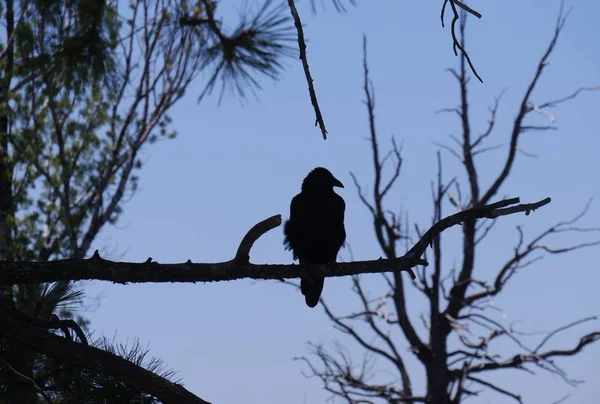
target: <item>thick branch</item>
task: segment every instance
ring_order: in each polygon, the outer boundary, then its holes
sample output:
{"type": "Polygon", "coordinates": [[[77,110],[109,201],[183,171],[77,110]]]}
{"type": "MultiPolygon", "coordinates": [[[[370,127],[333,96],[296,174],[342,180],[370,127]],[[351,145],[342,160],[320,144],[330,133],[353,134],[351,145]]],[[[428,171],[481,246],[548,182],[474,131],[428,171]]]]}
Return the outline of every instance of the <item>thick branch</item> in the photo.
{"type": "Polygon", "coordinates": [[[207,402],[197,397],[184,388],[161,377],[120,357],[96,348],[87,345],[76,343],[23,322],[17,310],[3,304],[0,307],[0,336],[18,343],[26,347],[49,356],[62,362],[76,366],[95,370],[123,381],[136,389],[150,394],[167,403],[180,403],[207,404],[207,402]]]}
{"type": "Polygon", "coordinates": [[[427,246],[432,244],[436,237],[446,229],[455,225],[463,222],[468,218],[474,219],[487,218],[495,218],[520,212],[525,212],[526,215],[535,210],[551,202],[551,198],[546,198],[538,202],[527,204],[522,204],[508,208],[507,205],[512,205],[519,202],[520,198],[512,198],[481,207],[468,209],[447,217],[434,224],[409,251],[405,256],[414,255],[420,256],[426,250],[427,246]]]}
{"type": "MultiPolygon", "coordinates": [[[[91,259],[70,259],[45,262],[24,262],[0,261],[0,285],[53,282],[63,280],[77,280],[92,279],[109,281],[122,284],[156,282],[196,282],[225,281],[249,278],[254,279],[282,279],[299,278],[305,275],[305,271],[298,265],[270,264],[246,264],[234,260],[218,263],[192,263],[160,264],[149,260],[143,263],[118,262],[101,259],[96,253],[91,259]]],[[[369,261],[360,261],[349,263],[338,263],[314,267],[315,273],[327,277],[335,277],[353,275],[364,273],[377,273],[407,270],[417,265],[427,265],[426,261],[413,257],[401,257],[391,260],[380,259],[369,261]]]]}
{"type": "MultiPolygon", "coordinates": [[[[97,251],[90,259],[69,259],[44,262],[28,262],[0,261],[0,285],[53,282],[64,280],[79,280],[90,279],[110,281],[115,283],[174,282],[199,282],[232,280],[248,278],[257,279],[278,279],[300,278],[305,272],[299,265],[288,265],[250,264],[241,258],[219,263],[194,263],[160,264],[149,258],[145,263],[117,262],[101,259],[97,251]]],[[[531,204],[523,204],[508,208],[504,207],[520,202],[518,197],[477,208],[469,209],[445,218],[433,225],[406,255],[397,258],[345,263],[335,263],[314,267],[315,272],[325,277],[335,277],[371,273],[407,271],[414,280],[415,276],[411,268],[418,265],[428,265],[427,261],[420,258],[426,249],[442,231],[467,219],[492,218],[520,212],[528,212],[550,203],[550,198],[531,204]]],[[[244,238],[243,244],[257,239],[259,230],[267,231],[279,224],[276,215],[253,228],[244,238]]],[[[245,253],[245,249],[240,247],[239,252],[245,253]]]]}

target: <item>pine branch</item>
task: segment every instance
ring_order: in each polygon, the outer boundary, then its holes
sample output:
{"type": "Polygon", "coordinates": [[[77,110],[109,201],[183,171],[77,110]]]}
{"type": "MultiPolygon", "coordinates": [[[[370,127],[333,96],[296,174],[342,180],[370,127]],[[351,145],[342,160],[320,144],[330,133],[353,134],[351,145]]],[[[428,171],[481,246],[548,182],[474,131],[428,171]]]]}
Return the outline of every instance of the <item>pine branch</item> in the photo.
{"type": "Polygon", "coordinates": [[[0,337],[10,340],[35,351],[42,353],[62,362],[79,367],[92,369],[122,381],[141,391],[149,393],[165,403],[199,404],[207,404],[207,402],[197,397],[181,386],[116,355],[88,345],[77,343],[49,332],[23,321],[21,312],[4,302],[0,302],[0,337]]]}

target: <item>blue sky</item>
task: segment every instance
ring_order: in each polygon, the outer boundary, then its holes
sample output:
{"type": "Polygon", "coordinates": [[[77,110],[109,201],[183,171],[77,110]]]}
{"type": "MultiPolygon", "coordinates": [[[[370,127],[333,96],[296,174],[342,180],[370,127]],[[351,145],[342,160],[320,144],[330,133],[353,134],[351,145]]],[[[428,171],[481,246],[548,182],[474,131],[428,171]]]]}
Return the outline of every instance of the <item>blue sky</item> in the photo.
{"type": "MultiPolygon", "coordinates": [[[[411,221],[424,227],[431,222],[430,184],[436,172],[436,142],[449,142],[449,134],[460,134],[459,122],[452,115],[435,113],[439,108],[453,107],[458,103],[457,83],[444,69],[457,66],[448,29],[440,28],[439,1],[363,1],[343,16],[329,8],[313,17],[307,0],[298,2],[308,41],[308,56],[329,135],[325,142],[316,127],[300,62],[291,58],[280,82],[264,82],[264,90],[245,106],[230,97],[217,107],[217,96],[195,104],[203,83],[200,79],[170,112],[179,138],[147,147],[139,192],[127,205],[119,224],[104,229],[94,244],[112,259],[141,262],[149,256],[161,263],[225,261],[232,258],[243,235],[255,223],[274,214],[289,215],[289,201],[299,190],[302,178],[315,166],[327,166],[347,187],[339,192],[347,200],[346,228],[355,259],[371,259],[380,257],[369,214],[358,199],[348,172],[354,172],[363,185],[372,185],[372,169],[362,82],[362,35],[368,35],[370,72],[375,86],[377,127],[384,148],[392,134],[403,143],[404,172],[388,201],[390,209],[407,211],[411,221]]],[[[101,302],[86,314],[97,331],[124,341],[137,337],[177,372],[187,388],[212,403],[324,403],[329,396],[318,381],[301,376],[307,367],[291,358],[307,354],[306,341],[329,344],[339,338],[358,361],[364,351],[334,330],[320,307],[308,310],[299,291],[275,281],[238,281],[209,284],[150,284],[123,286],[100,282],[85,282],[91,306],[99,296],[101,302]]],[[[583,93],[580,97],[553,110],[558,131],[525,134],[521,147],[538,158],[519,156],[513,174],[496,198],[520,196],[525,203],[551,196],[553,203],[530,216],[519,215],[502,218],[477,256],[476,276],[490,280],[499,266],[510,257],[517,239],[516,226],[521,224],[526,235],[531,237],[555,222],[571,218],[599,191],[600,93],[583,93]]],[[[511,123],[521,97],[551,37],[560,3],[555,0],[470,2],[485,17],[469,20],[467,46],[484,83],[471,80],[471,105],[474,131],[485,129],[488,106],[503,88],[508,88],[499,111],[498,125],[488,145],[504,145],[476,161],[485,185],[501,170],[511,123]]],[[[499,318],[505,325],[516,321],[524,331],[547,331],[586,316],[600,315],[598,247],[562,256],[548,257],[521,271],[495,303],[502,311],[499,318]]],[[[593,0],[570,0],[565,7],[575,6],[532,101],[540,102],[565,96],[581,86],[600,85],[600,52],[597,45],[600,3],[593,0]]],[[[540,371],[537,377],[519,371],[506,371],[489,378],[534,403],[549,403],[571,393],[570,404],[587,404],[600,395],[600,343],[575,358],[558,360],[573,378],[587,380],[575,390],[556,377],[540,371]]],[[[291,255],[282,247],[282,227],[263,236],[252,249],[251,260],[257,263],[291,263],[291,255]]],[[[341,315],[358,304],[349,291],[349,279],[327,279],[323,297],[341,315]]],[[[582,334],[600,328],[597,320],[555,337],[549,347],[571,348],[582,334]]],[[[444,239],[446,269],[460,260],[459,230],[450,228],[444,239]]],[[[464,171],[451,155],[444,153],[445,177],[465,180],[464,171]]],[[[423,336],[419,315],[426,307],[411,291],[407,309],[423,336]]],[[[561,246],[593,239],[591,233],[550,238],[549,245],[561,246]]],[[[407,351],[405,355],[417,389],[423,385],[423,370],[407,351]]],[[[600,201],[595,202],[582,225],[600,226],[600,201]]],[[[235,17],[240,1],[223,0],[220,7],[224,17],[235,17]]],[[[494,393],[485,393],[473,402],[505,403],[510,401],[494,393]]],[[[377,276],[364,277],[374,296],[382,287],[377,276]]],[[[517,352],[511,344],[500,344],[501,352],[517,352]]],[[[404,353],[407,344],[398,334],[399,348],[404,353]]],[[[535,116],[531,122],[547,123],[535,116]]],[[[445,214],[455,213],[447,204],[445,214]]]]}

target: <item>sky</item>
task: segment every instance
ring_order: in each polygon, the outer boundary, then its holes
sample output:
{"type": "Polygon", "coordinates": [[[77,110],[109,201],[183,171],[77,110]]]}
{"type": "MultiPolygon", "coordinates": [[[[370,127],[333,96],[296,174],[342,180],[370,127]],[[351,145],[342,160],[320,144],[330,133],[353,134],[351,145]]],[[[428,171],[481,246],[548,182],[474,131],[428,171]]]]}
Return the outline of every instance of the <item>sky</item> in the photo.
{"type": "MultiPolygon", "coordinates": [[[[205,76],[200,78],[170,111],[178,138],[146,147],[139,189],[115,226],[104,228],[93,245],[108,259],[141,262],[150,256],[159,263],[224,261],[232,258],[243,235],[256,223],[275,214],[289,215],[289,201],[299,191],[302,179],[314,167],[325,166],[347,186],[337,192],[345,198],[347,239],[357,261],[381,257],[368,210],[361,204],[349,173],[354,172],[361,184],[371,188],[373,177],[362,77],[362,36],[367,35],[369,67],[375,88],[377,128],[384,150],[393,134],[403,145],[403,172],[388,201],[388,209],[404,213],[423,229],[431,222],[432,208],[430,187],[436,173],[436,142],[451,144],[450,134],[460,135],[459,121],[452,115],[435,113],[440,109],[458,105],[457,83],[445,69],[457,66],[449,31],[440,26],[439,13],[442,1],[363,1],[339,15],[331,6],[313,16],[307,0],[296,2],[305,26],[309,61],[329,137],[324,142],[315,122],[300,61],[290,58],[279,82],[264,80],[258,101],[250,98],[245,105],[230,96],[219,107],[216,96],[196,104],[205,76]]],[[[321,307],[308,309],[300,292],[279,282],[246,280],[205,284],[146,284],[122,286],[103,282],[85,282],[88,309],[85,313],[96,332],[124,342],[137,339],[176,372],[188,389],[212,403],[324,403],[330,397],[317,379],[306,378],[307,366],[292,358],[308,354],[307,341],[331,346],[336,339],[344,343],[355,360],[361,361],[363,350],[332,327],[321,307]]],[[[537,158],[518,155],[513,174],[495,198],[518,197],[526,203],[552,196],[552,203],[529,216],[515,215],[501,218],[478,252],[475,274],[481,279],[492,280],[499,266],[509,258],[517,241],[516,225],[530,238],[557,222],[574,217],[593,196],[599,197],[600,93],[587,92],[551,111],[556,118],[557,130],[523,135],[522,149],[537,158]]],[[[507,88],[498,113],[498,124],[488,144],[503,146],[475,160],[485,187],[500,171],[506,155],[511,122],[518,110],[519,102],[552,35],[561,2],[554,0],[507,0],[468,3],[483,14],[482,20],[469,19],[467,47],[484,83],[470,80],[473,131],[480,132],[487,126],[487,108],[502,89],[507,88]]],[[[533,333],[527,340],[534,346],[545,332],[584,317],[600,315],[599,246],[565,255],[547,257],[518,273],[501,296],[495,299],[499,321],[533,333]]],[[[564,6],[574,8],[532,100],[538,103],[568,95],[581,86],[600,86],[600,51],[598,47],[600,2],[593,0],[569,0],[564,6]]],[[[557,377],[535,368],[536,375],[514,370],[494,374],[488,379],[520,394],[528,403],[550,403],[570,393],[569,404],[589,404],[600,395],[600,343],[594,344],[577,357],[556,360],[571,377],[587,381],[574,389],[557,377]]],[[[251,251],[252,263],[292,263],[291,254],[283,249],[281,226],[260,238],[251,251]]],[[[323,296],[337,314],[347,313],[358,306],[347,277],[326,279],[323,296]]],[[[600,329],[600,321],[590,321],[552,338],[548,348],[570,348],[587,332],[600,329]]],[[[460,261],[460,230],[451,229],[443,234],[445,270],[460,261]]],[[[393,331],[412,375],[416,393],[423,393],[423,370],[408,351],[403,336],[393,331]]],[[[411,290],[406,308],[421,336],[425,334],[418,315],[425,310],[424,302],[411,290]]],[[[547,244],[556,247],[600,238],[600,234],[556,234],[547,244]]],[[[464,169],[450,154],[443,152],[444,178],[465,181],[464,169]]],[[[222,0],[219,12],[233,26],[242,1],[222,0]]],[[[600,201],[595,200],[581,226],[600,227],[600,201]]],[[[485,392],[471,402],[502,404],[511,400],[492,392],[485,392]]],[[[383,290],[378,275],[365,275],[372,296],[383,290]]],[[[501,343],[497,349],[512,356],[519,351],[509,343],[501,343]]],[[[543,117],[532,117],[531,123],[547,124],[543,117]]],[[[456,212],[446,203],[445,215],[456,212]]],[[[381,359],[377,364],[384,372],[387,366],[381,359]]],[[[341,257],[349,260],[348,250],[342,250],[341,257]]]]}

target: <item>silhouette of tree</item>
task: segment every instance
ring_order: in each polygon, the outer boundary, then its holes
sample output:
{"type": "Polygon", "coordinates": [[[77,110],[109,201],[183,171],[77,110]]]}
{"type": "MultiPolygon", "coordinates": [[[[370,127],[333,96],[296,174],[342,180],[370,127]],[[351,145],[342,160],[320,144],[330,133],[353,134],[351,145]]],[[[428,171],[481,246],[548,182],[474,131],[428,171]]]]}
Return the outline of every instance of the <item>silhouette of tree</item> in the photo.
{"type": "MultiPolygon", "coordinates": [[[[575,235],[600,231],[581,227],[580,223],[590,205],[572,218],[552,225],[537,235],[530,236],[518,225],[515,252],[503,262],[486,264],[486,268],[497,267],[491,281],[482,279],[478,273],[478,246],[489,234],[497,220],[477,222],[469,218],[462,222],[462,264],[457,268],[449,268],[442,260],[442,234],[432,240],[432,267],[418,269],[409,285],[399,272],[381,274],[387,290],[382,296],[370,297],[360,276],[352,276],[353,290],[361,309],[347,314],[337,314],[321,299],[324,310],[336,329],[358,343],[366,352],[363,362],[355,363],[343,345],[336,343],[332,351],[321,344],[309,343],[311,354],[300,358],[310,369],[309,375],[321,379],[326,390],[350,403],[422,403],[440,404],[459,403],[486,388],[522,403],[521,395],[489,379],[490,372],[507,369],[531,371],[536,368],[551,372],[570,384],[578,384],[559,365],[555,359],[577,355],[588,345],[600,339],[600,330],[583,335],[570,346],[562,349],[547,349],[547,342],[557,334],[595,318],[589,317],[576,320],[547,333],[533,347],[524,340],[525,334],[514,326],[507,326],[493,316],[498,312],[492,300],[500,294],[519,271],[547,255],[563,254],[600,245],[600,241],[589,241],[555,248],[546,243],[551,236],[560,233],[575,235]],[[427,301],[429,315],[421,317],[425,332],[420,332],[411,315],[411,304],[406,291],[414,287],[427,301]],[[375,357],[384,359],[397,373],[393,381],[386,382],[376,376],[375,357]],[[506,338],[515,344],[516,350],[513,354],[500,353],[494,343],[506,338]],[[421,366],[418,371],[407,367],[404,341],[421,366]],[[425,392],[418,392],[413,386],[413,379],[425,373],[425,392]],[[400,331],[404,338],[395,338],[396,330],[400,331]]],[[[478,209],[488,204],[501,190],[514,172],[522,134],[526,132],[552,130],[554,126],[529,124],[526,120],[535,112],[550,118],[547,109],[571,100],[582,92],[599,89],[583,87],[563,98],[534,104],[531,96],[555,47],[567,18],[561,11],[551,39],[522,98],[508,140],[508,153],[491,184],[486,187],[480,177],[474,157],[493,149],[485,144],[495,127],[502,94],[493,101],[486,130],[478,135],[472,131],[472,117],[469,113],[469,92],[466,55],[462,55],[459,68],[448,70],[458,83],[460,97],[459,106],[442,110],[456,115],[461,123],[461,137],[451,137],[459,147],[437,144],[460,161],[465,171],[468,192],[463,193],[458,177],[446,181],[439,150],[437,154],[438,175],[432,188],[433,206],[433,223],[440,222],[448,202],[455,210],[478,209]]],[[[372,155],[375,174],[372,198],[365,193],[357,178],[352,175],[360,198],[372,215],[376,237],[386,259],[393,260],[410,240],[408,221],[385,206],[386,197],[400,175],[402,164],[401,150],[393,139],[391,151],[383,157],[377,135],[374,114],[374,89],[369,77],[365,38],[364,47],[364,90],[368,113],[372,155]],[[391,178],[385,180],[384,167],[386,162],[393,162],[391,178]]],[[[465,18],[459,26],[461,46],[465,47],[465,18]]],[[[415,225],[417,237],[424,235],[419,226],[415,225]]]]}

